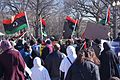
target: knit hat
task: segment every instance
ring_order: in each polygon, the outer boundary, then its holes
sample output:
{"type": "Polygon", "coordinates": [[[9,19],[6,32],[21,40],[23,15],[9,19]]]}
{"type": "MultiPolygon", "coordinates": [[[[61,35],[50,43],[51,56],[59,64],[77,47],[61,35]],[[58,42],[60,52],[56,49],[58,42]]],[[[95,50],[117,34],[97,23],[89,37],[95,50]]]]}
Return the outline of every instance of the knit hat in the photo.
{"type": "Polygon", "coordinates": [[[3,51],[5,51],[11,48],[12,48],[12,47],[11,43],[7,40],[3,40],[0,44],[0,48],[1,47],[3,51]]]}

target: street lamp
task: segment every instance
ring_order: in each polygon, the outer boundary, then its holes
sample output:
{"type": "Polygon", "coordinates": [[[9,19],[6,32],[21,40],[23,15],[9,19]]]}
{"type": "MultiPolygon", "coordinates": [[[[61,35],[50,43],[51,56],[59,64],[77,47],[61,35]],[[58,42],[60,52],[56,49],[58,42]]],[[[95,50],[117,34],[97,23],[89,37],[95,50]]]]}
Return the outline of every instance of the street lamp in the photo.
{"type": "Polygon", "coordinates": [[[113,26],[114,24],[113,31],[113,38],[115,39],[117,36],[117,32],[118,34],[117,29],[117,6],[120,5],[120,2],[118,1],[114,1],[112,5],[113,7],[113,26]]]}
{"type": "Polygon", "coordinates": [[[114,1],[112,5],[114,6],[119,5],[120,5],[120,1],[114,1]]]}

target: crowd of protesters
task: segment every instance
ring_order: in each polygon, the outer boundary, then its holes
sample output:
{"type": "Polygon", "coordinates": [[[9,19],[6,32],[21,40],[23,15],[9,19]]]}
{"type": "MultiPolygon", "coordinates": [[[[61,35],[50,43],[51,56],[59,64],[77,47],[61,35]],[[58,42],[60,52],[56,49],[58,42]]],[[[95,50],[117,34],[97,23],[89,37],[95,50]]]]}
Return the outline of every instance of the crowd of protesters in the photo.
{"type": "MultiPolygon", "coordinates": [[[[45,40],[41,40],[39,37],[37,40],[33,39],[26,40],[20,39],[17,41],[15,43],[13,39],[7,39],[1,40],[0,45],[0,79],[3,80],[120,80],[120,71],[119,67],[120,61],[118,55],[112,50],[110,45],[108,44],[110,43],[105,42],[102,44],[100,39],[91,40],[87,39],[75,38],[77,39],[69,39],[65,41],[62,41],[62,39],[59,40],[54,37],[49,38],[45,40]],[[101,51],[101,45],[104,45],[103,46],[103,51],[101,51]]],[[[118,38],[116,40],[120,42],[118,38]]]]}

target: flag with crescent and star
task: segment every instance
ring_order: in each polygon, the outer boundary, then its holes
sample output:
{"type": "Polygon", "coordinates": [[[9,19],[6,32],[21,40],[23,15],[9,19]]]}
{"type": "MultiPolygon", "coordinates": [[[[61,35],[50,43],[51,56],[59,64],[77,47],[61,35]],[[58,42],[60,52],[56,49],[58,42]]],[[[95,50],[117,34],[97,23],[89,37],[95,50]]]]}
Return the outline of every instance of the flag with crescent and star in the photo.
{"type": "Polygon", "coordinates": [[[20,30],[21,30],[28,27],[27,21],[26,17],[25,12],[21,12],[13,16],[11,17],[13,18],[9,19],[3,20],[3,24],[4,28],[6,34],[12,34],[19,31],[20,30]]]}

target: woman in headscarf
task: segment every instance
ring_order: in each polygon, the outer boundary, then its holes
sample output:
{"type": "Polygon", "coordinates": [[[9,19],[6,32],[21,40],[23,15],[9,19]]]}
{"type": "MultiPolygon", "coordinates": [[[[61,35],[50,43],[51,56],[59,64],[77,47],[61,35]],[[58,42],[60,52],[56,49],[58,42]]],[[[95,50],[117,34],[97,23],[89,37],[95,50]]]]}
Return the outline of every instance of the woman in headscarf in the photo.
{"type": "Polygon", "coordinates": [[[60,65],[60,69],[62,73],[61,78],[63,80],[66,76],[67,72],[69,68],[75,60],[77,57],[76,52],[74,47],[70,45],[71,46],[68,46],[66,50],[67,54],[67,58],[66,56],[62,61],[60,65]]]}
{"type": "Polygon", "coordinates": [[[19,52],[20,51],[18,51],[13,48],[8,40],[3,40],[1,43],[0,48],[1,48],[3,52],[4,53],[0,54],[0,65],[4,66],[3,67],[4,73],[4,80],[25,80],[24,71],[25,73],[25,63],[22,57],[19,52]]]}
{"type": "Polygon", "coordinates": [[[34,66],[33,67],[31,70],[32,72],[31,76],[32,80],[51,80],[49,74],[47,70],[44,66],[41,65],[41,59],[38,57],[36,57],[33,61],[34,66]]]}
{"type": "Polygon", "coordinates": [[[101,80],[109,80],[112,76],[116,77],[120,77],[119,75],[118,66],[119,62],[118,58],[115,53],[111,50],[110,45],[106,42],[104,42],[103,45],[104,50],[101,52],[100,58],[99,58],[101,63],[100,66],[100,74],[101,80]]]}

